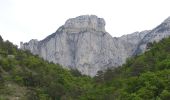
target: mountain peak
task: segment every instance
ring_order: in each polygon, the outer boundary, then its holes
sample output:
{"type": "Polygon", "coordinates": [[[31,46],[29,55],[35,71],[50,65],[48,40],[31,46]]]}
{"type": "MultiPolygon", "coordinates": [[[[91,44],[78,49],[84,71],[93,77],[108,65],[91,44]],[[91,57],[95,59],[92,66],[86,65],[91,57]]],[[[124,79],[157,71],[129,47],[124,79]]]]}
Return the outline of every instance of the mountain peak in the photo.
{"type": "Polygon", "coordinates": [[[163,23],[170,23],[170,16],[166,19],[165,19],[163,23]]]}
{"type": "Polygon", "coordinates": [[[80,16],[73,18],[67,20],[64,25],[61,26],[57,31],[41,41],[39,41],[33,40],[28,43],[21,44],[21,49],[25,50],[29,50],[34,54],[38,55],[44,59],[44,60],[48,60],[50,62],[61,64],[65,68],[74,69],[74,68],[78,70],[83,74],[91,76],[95,76],[99,70],[104,70],[110,67],[116,67],[121,65],[126,62],[126,58],[130,57],[134,55],[142,53],[147,50],[147,47],[146,47],[149,42],[158,41],[162,39],[170,36],[170,17],[165,20],[165,22],[164,22],[152,30],[139,32],[136,32],[132,34],[123,36],[118,38],[113,38],[110,34],[105,31],[105,20],[94,15],[82,15],[84,16],[80,16]]]}
{"type": "Polygon", "coordinates": [[[83,31],[91,31],[89,30],[101,31],[105,32],[105,22],[103,18],[99,18],[95,15],[81,15],[83,16],[79,16],[75,18],[71,18],[66,21],[64,27],[66,30],[66,32],[71,33],[75,33],[83,31]]]}

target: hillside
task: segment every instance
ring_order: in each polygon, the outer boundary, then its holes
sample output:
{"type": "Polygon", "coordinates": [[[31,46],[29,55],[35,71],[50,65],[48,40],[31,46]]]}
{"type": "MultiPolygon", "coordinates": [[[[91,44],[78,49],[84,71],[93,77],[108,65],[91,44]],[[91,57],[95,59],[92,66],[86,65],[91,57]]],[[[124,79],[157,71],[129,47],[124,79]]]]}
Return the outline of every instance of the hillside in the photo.
{"type": "Polygon", "coordinates": [[[8,41],[4,41],[0,37],[0,100],[62,100],[169,100],[170,96],[170,38],[164,39],[157,43],[155,42],[147,44],[147,51],[143,54],[127,59],[126,64],[123,65],[117,68],[109,69],[103,72],[99,71],[96,77],[92,78],[86,76],[82,76],[78,71],[74,70],[70,71],[62,68],[60,65],[47,62],[37,56],[32,55],[29,51],[23,51],[18,49],[18,48],[8,41]]]}
{"type": "Polygon", "coordinates": [[[94,99],[103,99],[114,100],[112,99],[119,100],[169,100],[170,96],[170,44],[170,38],[169,38],[161,40],[159,43],[154,42],[147,44],[147,51],[143,54],[127,59],[126,64],[117,68],[111,69],[109,69],[104,72],[99,72],[97,77],[93,78],[95,79],[97,83],[99,83],[101,87],[96,89],[96,90],[93,94],[89,93],[89,95],[91,94],[95,97],[98,97],[94,99]]]}
{"type": "Polygon", "coordinates": [[[53,100],[57,100],[61,99],[65,100],[72,99],[78,99],[78,97],[88,89],[92,87],[92,82],[91,78],[83,76],[80,77],[81,74],[77,71],[71,70],[73,71],[69,71],[64,69],[59,65],[58,65],[45,61],[37,56],[33,56],[29,51],[24,51],[17,49],[18,48],[8,41],[4,42],[2,38],[1,37],[0,44],[0,100],[53,100]]]}

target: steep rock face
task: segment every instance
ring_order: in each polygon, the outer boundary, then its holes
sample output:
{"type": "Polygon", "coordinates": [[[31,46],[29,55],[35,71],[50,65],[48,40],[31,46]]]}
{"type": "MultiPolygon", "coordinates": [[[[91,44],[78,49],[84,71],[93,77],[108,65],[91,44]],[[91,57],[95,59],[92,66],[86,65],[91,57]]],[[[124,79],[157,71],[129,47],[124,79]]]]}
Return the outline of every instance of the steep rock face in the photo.
{"type": "MultiPolygon", "coordinates": [[[[144,30],[146,31],[131,33],[133,34],[124,35],[118,39],[120,40],[119,43],[122,44],[128,55],[128,57],[132,56],[136,51],[137,47],[138,49],[138,44],[140,43],[144,36],[150,32],[150,30],[144,30]]],[[[125,60],[127,58],[126,56],[125,60]]]]}
{"type": "MultiPolygon", "coordinates": [[[[59,28],[56,32],[47,37],[43,40],[42,41],[32,40],[27,43],[21,43],[21,49],[26,50],[30,50],[33,54],[37,54],[38,55],[44,59],[49,61],[51,62],[58,63],[62,65],[66,68],[78,69],[82,74],[93,76],[96,75],[97,71],[107,69],[105,68],[112,67],[116,67],[122,64],[127,60],[125,59],[137,53],[138,52],[139,54],[142,50],[145,51],[145,48],[141,50],[141,46],[146,45],[146,44],[145,40],[149,41],[153,38],[149,39],[151,38],[146,39],[147,35],[153,33],[153,30],[149,31],[137,32],[117,38],[113,38],[110,34],[105,31],[105,20],[94,15],[88,16],[90,15],[83,15],[85,16],[81,16],[67,20],[64,25],[59,28]]],[[[157,27],[154,32],[158,31],[157,27]]],[[[158,29],[161,30],[162,28],[158,29]]]]}
{"type": "Polygon", "coordinates": [[[104,19],[100,18],[96,17],[98,16],[93,15],[89,16],[90,15],[83,15],[85,16],[81,16],[67,20],[65,23],[64,27],[66,32],[73,33],[78,33],[83,31],[90,30],[105,32],[105,23],[104,19]]]}
{"type": "Polygon", "coordinates": [[[137,49],[136,50],[134,54],[134,55],[145,52],[147,44],[150,42],[155,42],[153,41],[157,42],[164,38],[169,37],[170,35],[170,17],[167,18],[167,19],[151,31],[147,34],[146,34],[142,40],[140,42],[137,49]]]}
{"type": "Polygon", "coordinates": [[[32,52],[30,53],[37,54],[38,54],[38,50],[37,46],[38,48],[38,43],[39,43],[37,39],[33,39],[28,42],[30,43],[25,43],[21,42],[20,45],[21,48],[26,50],[30,50],[32,52]]]}

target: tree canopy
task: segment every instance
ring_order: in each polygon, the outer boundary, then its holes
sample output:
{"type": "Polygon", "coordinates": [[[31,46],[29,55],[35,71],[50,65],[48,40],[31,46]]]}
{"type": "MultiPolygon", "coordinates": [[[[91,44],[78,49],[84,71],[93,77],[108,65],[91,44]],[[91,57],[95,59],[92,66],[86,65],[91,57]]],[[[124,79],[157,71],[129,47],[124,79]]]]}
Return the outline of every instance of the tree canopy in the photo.
{"type": "Polygon", "coordinates": [[[170,38],[164,39],[157,43],[155,42],[147,44],[149,51],[145,52],[144,54],[138,55],[134,57],[128,58],[125,64],[119,67],[113,67],[104,71],[99,71],[97,75],[93,78],[87,76],[81,75],[81,73],[76,70],[71,70],[63,69],[62,65],[52,63],[45,61],[37,56],[33,55],[28,51],[23,51],[19,49],[9,41],[4,41],[0,35],[0,100],[8,100],[18,98],[21,100],[169,100],[170,96],[170,38]]]}

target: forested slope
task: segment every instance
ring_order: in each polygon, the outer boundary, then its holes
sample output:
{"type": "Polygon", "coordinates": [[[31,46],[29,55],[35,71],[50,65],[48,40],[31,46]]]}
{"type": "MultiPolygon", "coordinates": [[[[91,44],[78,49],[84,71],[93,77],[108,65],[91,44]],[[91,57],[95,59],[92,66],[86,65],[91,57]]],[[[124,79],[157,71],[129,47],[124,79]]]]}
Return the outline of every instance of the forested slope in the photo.
{"type": "Polygon", "coordinates": [[[75,70],[69,71],[65,69],[64,69],[59,65],[58,65],[45,61],[37,56],[33,56],[30,52],[17,49],[18,48],[8,41],[4,42],[2,38],[0,40],[0,100],[11,100],[19,98],[19,100],[52,100],[65,99],[63,100],[74,99],[72,100],[78,99],[78,97],[88,89],[92,87],[92,79],[88,77],[83,76],[79,77],[75,77],[82,75],[77,71],[73,71],[75,70]]]}
{"type": "Polygon", "coordinates": [[[150,43],[147,45],[148,51],[143,54],[127,59],[127,63],[115,69],[109,69],[105,72],[100,72],[98,73],[98,77],[95,77],[95,79],[99,84],[100,88],[96,88],[96,92],[90,93],[88,94],[95,97],[100,97],[100,95],[102,99],[106,99],[113,100],[111,99],[120,100],[169,100],[170,96],[170,38],[169,38],[161,40],[159,43],[153,42],[155,43],[150,43]],[[99,94],[102,93],[102,95],[99,94]]]}
{"type": "Polygon", "coordinates": [[[115,69],[109,69],[105,71],[99,71],[96,77],[92,78],[86,76],[82,76],[78,71],[74,70],[67,70],[58,65],[45,61],[37,56],[33,56],[30,52],[26,51],[19,50],[18,48],[8,41],[4,41],[0,36],[0,100],[54,100],[169,100],[170,96],[170,38],[164,39],[157,43],[149,43],[147,47],[148,47],[148,51],[143,54],[127,59],[127,63],[115,69]]]}

